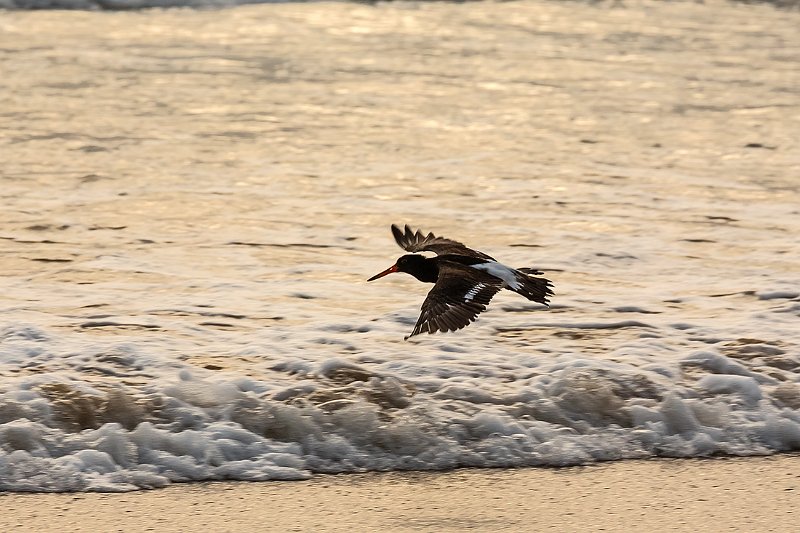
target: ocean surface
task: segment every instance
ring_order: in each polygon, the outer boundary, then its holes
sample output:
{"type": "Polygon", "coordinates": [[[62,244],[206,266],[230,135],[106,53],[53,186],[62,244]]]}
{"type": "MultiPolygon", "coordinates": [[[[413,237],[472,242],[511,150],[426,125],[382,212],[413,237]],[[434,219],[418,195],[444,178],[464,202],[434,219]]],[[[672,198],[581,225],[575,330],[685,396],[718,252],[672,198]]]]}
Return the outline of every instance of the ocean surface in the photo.
{"type": "Polygon", "coordinates": [[[10,11],[0,14],[0,206],[0,491],[131,491],[188,481],[304,479],[319,473],[495,467],[551,467],[633,458],[768,454],[800,449],[800,72],[798,62],[800,14],[762,6],[720,3],[639,2],[611,5],[527,1],[507,3],[362,5],[343,3],[249,5],[216,11],[164,10],[140,12],[10,11]],[[388,228],[394,222],[462,241],[512,266],[541,268],[556,287],[550,309],[505,292],[471,326],[455,334],[421,335],[406,341],[429,286],[400,274],[365,283],[401,255],[388,228]]]}
{"type": "MultiPolygon", "coordinates": [[[[287,3],[299,0],[0,0],[0,9],[21,9],[25,10],[58,9],[101,10],[128,10],[154,8],[166,8],[185,7],[202,9],[207,8],[217,9],[250,4],[266,4],[287,3]]],[[[730,0],[753,4],[763,3],[776,6],[780,8],[796,9],[800,7],[800,0],[730,0]]],[[[361,3],[376,4],[380,0],[353,0],[361,3]]]]}

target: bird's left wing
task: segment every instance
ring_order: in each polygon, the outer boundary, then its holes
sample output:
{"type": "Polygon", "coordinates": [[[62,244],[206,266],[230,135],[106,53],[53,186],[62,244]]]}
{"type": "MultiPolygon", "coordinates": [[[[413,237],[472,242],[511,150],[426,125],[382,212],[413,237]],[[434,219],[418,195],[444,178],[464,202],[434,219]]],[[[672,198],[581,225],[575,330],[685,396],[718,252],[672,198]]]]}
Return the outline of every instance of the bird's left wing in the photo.
{"type": "Polygon", "coordinates": [[[486,254],[472,249],[457,241],[442,237],[437,237],[432,233],[424,234],[418,229],[415,233],[407,224],[402,230],[399,226],[392,224],[391,229],[394,237],[399,246],[405,250],[414,253],[424,251],[430,251],[440,255],[448,255],[446,254],[474,257],[487,260],[495,260],[486,254]]]}
{"type": "Polygon", "coordinates": [[[439,278],[422,304],[420,317],[409,337],[425,332],[432,333],[439,331],[446,332],[461,329],[475,320],[478,314],[485,310],[491,299],[502,287],[502,280],[481,271],[456,263],[442,261],[439,265],[439,278]]]}

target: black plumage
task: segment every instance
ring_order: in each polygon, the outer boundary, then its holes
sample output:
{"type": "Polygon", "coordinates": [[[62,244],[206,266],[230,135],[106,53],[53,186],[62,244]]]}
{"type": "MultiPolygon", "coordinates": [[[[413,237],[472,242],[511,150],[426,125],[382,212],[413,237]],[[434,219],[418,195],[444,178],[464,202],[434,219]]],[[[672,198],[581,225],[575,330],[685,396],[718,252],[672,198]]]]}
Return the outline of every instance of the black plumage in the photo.
{"type": "Polygon", "coordinates": [[[501,264],[485,253],[471,249],[459,242],[429,233],[425,235],[418,229],[415,233],[407,224],[403,229],[393,224],[391,228],[396,241],[400,247],[412,253],[400,257],[394,265],[368,280],[372,281],[394,272],[405,272],[424,282],[435,283],[422,305],[420,316],[410,336],[425,332],[429,333],[455,331],[463,328],[476,319],[478,314],[485,310],[493,296],[503,288],[514,291],[530,300],[547,305],[553,292],[551,281],[537,276],[543,272],[530,268],[514,269],[501,264]],[[430,259],[416,253],[425,251],[433,252],[438,255],[430,259]]]}

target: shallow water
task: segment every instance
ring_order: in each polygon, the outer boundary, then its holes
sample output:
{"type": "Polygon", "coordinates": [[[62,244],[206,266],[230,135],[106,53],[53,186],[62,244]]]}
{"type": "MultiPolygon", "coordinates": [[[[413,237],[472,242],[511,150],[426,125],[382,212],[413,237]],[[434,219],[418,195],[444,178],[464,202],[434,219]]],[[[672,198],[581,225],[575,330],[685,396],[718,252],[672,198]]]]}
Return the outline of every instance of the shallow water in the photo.
{"type": "Polygon", "coordinates": [[[763,454],[800,449],[800,270],[796,261],[800,225],[800,123],[797,15],[762,6],[642,2],[616,6],[522,2],[509,4],[263,5],[217,11],[77,12],[5,12],[0,19],[2,206],[0,213],[2,336],[0,355],[0,488],[7,490],[128,490],[199,479],[295,479],[321,472],[490,466],[561,465],[635,457],[763,454]],[[365,283],[402,253],[389,234],[390,223],[405,223],[465,242],[511,265],[541,268],[556,286],[550,310],[506,292],[474,324],[457,334],[422,336],[406,341],[428,287],[402,275],[365,283]]]}

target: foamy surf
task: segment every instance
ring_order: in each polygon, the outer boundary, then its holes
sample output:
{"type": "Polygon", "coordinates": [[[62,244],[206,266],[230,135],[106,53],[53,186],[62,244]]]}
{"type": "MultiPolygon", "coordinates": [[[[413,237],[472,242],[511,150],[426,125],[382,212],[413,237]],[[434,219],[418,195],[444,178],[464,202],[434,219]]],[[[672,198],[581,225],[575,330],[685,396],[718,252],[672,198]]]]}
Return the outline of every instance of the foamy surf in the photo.
{"type": "MultiPolygon", "coordinates": [[[[642,457],[694,457],[718,454],[759,455],[800,448],[800,386],[789,380],[798,362],[768,344],[744,340],[725,356],[713,350],[690,351],[667,362],[662,357],[649,363],[615,362],[561,355],[505,358],[505,363],[481,363],[473,354],[447,350],[447,360],[388,361],[378,365],[365,365],[339,358],[283,359],[271,364],[274,380],[256,379],[177,365],[167,357],[128,344],[96,346],[93,352],[72,353],[46,332],[31,326],[3,330],[4,376],[10,368],[36,368],[37,361],[58,358],[68,362],[58,371],[3,379],[4,392],[0,398],[0,489],[19,491],[121,491],[159,487],[182,481],[304,479],[316,473],[360,472],[370,470],[435,470],[469,467],[561,466],[642,457]],[[81,379],[86,374],[118,377],[117,383],[81,379]]],[[[636,328],[635,324],[596,324],[597,328],[636,328]]],[[[560,331],[572,330],[575,324],[564,324],[560,331]]]]}

